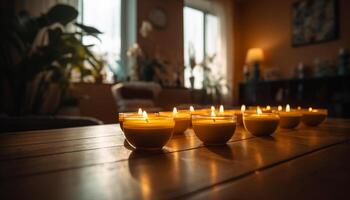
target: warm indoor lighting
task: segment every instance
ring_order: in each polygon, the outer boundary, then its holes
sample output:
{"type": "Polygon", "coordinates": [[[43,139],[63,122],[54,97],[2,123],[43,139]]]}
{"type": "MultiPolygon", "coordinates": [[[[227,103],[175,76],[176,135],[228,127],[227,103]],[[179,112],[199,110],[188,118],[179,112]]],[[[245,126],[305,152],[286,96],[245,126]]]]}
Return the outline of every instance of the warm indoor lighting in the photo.
{"type": "Polygon", "coordinates": [[[308,111],[309,109],[309,112],[311,112],[313,111],[312,107],[309,107],[308,111]]]}
{"type": "Polygon", "coordinates": [[[271,110],[271,108],[268,104],[266,107],[266,110],[271,110]]]}
{"type": "Polygon", "coordinates": [[[257,114],[260,115],[262,114],[262,111],[259,106],[257,109],[257,114]]]}
{"type": "Polygon", "coordinates": [[[173,115],[176,115],[178,112],[176,107],[174,107],[173,110],[173,115]]]}
{"type": "Polygon", "coordinates": [[[220,105],[219,111],[220,113],[224,113],[224,106],[222,105],[220,105]]]}
{"type": "Polygon", "coordinates": [[[211,117],[215,117],[216,116],[215,111],[211,111],[211,117]]]}
{"type": "Polygon", "coordinates": [[[283,109],[281,105],[278,106],[278,111],[282,111],[283,109]]]}
{"type": "Polygon", "coordinates": [[[139,108],[138,111],[138,115],[142,115],[142,113],[143,113],[141,108],[139,108]]]}
{"type": "Polygon", "coordinates": [[[299,106],[296,108],[299,110],[301,110],[301,107],[299,106]]]}
{"type": "Polygon", "coordinates": [[[241,108],[241,112],[244,112],[246,110],[246,106],[244,105],[242,105],[241,108]]]}
{"type": "Polygon", "coordinates": [[[194,107],[192,106],[190,106],[190,112],[194,112],[194,107]]]}
{"type": "Polygon", "coordinates": [[[211,106],[211,111],[214,112],[215,111],[215,107],[213,106],[211,106]]]}
{"type": "Polygon", "coordinates": [[[145,111],[143,111],[142,113],[143,119],[144,117],[147,121],[148,117],[147,112],[145,111]]]}
{"type": "Polygon", "coordinates": [[[286,112],[290,112],[290,105],[288,103],[286,106],[286,112]]]}
{"type": "Polygon", "coordinates": [[[249,48],[246,59],[246,63],[250,64],[254,63],[258,63],[262,61],[264,58],[263,52],[261,48],[251,48],[250,50],[249,48]]]}

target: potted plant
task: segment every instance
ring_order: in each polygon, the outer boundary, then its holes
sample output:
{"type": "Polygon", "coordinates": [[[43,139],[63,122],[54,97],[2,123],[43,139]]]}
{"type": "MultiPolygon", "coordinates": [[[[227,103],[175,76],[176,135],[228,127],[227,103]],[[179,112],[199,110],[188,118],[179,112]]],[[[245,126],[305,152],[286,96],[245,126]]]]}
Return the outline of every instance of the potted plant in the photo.
{"type": "Polygon", "coordinates": [[[55,114],[68,96],[71,96],[69,92],[71,75],[73,70],[79,70],[82,77],[89,76],[100,77],[99,73],[102,67],[102,62],[93,55],[89,46],[83,44],[81,38],[83,36],[90,35],[96,37],[102,33],[95,28],[74,22],[78,15],[78,11],[73,7],[67,5],[59,4],[50,9],[39,17],[31,17],[25,12],[20,12],[10,24],[6,28],[7,32],[2,33],[3,37],[7,38],[6,42],[1,44],[4,48],[0,49],[12,49],[12,54],[3,50],[0,51],[0,58],[2,71],[1,82],[3,90],[2,93],[7,94],[6,102],[1,102],[5,105],[11,102],[11,108],[5,111],[9,114],[15,115],[36,114],[55,114]],[[68,25],[70,29],[75,31],[68,31],[68,25]],[[15,55],[17,59],[11,59],[15,55]]]}

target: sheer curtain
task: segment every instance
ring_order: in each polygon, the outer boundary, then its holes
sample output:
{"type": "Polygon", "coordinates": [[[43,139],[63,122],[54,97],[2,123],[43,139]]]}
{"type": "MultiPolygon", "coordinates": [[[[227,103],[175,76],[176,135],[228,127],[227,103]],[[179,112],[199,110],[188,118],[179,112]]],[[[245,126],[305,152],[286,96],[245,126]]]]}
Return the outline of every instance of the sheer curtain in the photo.
{"type": "Polygon", "coordinates": [[[233,46],[234,43],[233,38],[233,11],[234,1],[230,0],[211,0],[213,12],[219,19],[220,26],[219,37],[219,42],[218,47],[217,58],[222,66],[223,71],[226,75],[226,79],[229,89],[225,95],[224,102],[229,105],[232,104],[233,94],[233,72],[234,74],[233,67],[233,61],[234,57],[233,46]]]}

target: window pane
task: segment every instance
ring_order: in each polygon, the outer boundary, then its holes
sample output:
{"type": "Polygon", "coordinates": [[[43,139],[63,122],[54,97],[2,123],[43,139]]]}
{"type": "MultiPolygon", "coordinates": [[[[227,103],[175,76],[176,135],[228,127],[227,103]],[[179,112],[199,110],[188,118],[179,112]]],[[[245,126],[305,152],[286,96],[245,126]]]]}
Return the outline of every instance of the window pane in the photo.
{"type": "Polygon", "coordinates": [[[211,57],[215,55],[213,62],[209,66],[213,75],[218,75],[222,76],[224,71],[222,68],[222,64],[220,64],[218,59],[219,41],[219,30],[220,30],[218,17],[207,13],[206,18],[206,42],[206,47],[205,51],[207,56],[211,57]]]}
{"type": "Polygon", "coordinates": [[[83,16],[82,17],[83,22],[85,25],[92,26],[104,33],[100,35],[101,42],[93,37],[84,37],[83,40],[84,44],[97,44],[93,49],[94,51],[100,53],[106,53],[111,54],[115,57],[120,56],[120,21],[121,15],[120,6],[120,0],[103,0],[103,2],[94,0],[83,0],[82,9],[83,16]]]}
{"type": "MultiPolygon", "coordinates": [[[[201,11],[187,7],[185,7],[184,10],[184,56],[186,68],[184,74],[184,81],[185,87],[191,87],[189,79],[191,75],[191,71],[189,68],[189,48],[193,48],[196,60],[196,63],[202,62],[204,55],[204,13],[201,11]]],[[[194,86],[198,89],[202,88],[203,72],[201,68],[197,66],[193,71],[193,74],[195,78],[195,82],[194,86]]]]}
{"type": "MultiPolygon", "coordinates": [[[[79,18],[81,22],[85,25],[92,26],[96,28],[102,32],[99,36],[100,40],[94,37],[90,36],[83,36],[83,43],[87,45],[93,44],[95,45],[91,49],[97,56],[102,56],[109,68],[114,70],[118,69],[117,61],[120,60],[121,46],[121,33],[120,29],[121,25],[121,0],[103,0],[103,2],[94,0],[80,0],[81,9],[79,18]]],[[[106,81],[113,81],[113,75],[112,71],[105,66],[104,71],[107,76],[106,81]]]]}

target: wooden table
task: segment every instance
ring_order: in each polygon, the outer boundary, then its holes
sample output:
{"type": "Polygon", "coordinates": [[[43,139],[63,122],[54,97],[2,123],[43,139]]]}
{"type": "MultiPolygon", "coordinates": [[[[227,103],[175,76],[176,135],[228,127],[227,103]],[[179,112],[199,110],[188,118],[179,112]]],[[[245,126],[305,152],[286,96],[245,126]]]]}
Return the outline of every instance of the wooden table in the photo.
{"type": "Polygon", "coordinates": [[[350,178],[350,120],[337,120],[329,120],[320,127],[312,128],[304,127],[292,131],[280,130],[272,137],[256,138],[239,127],[234,136],[226,146],[204,147],[191,130],[183,136],[175,136],[168,144],[163,152],[153,152],[149,153],[132,151],[125,146],[123,135],[118,125],[107,125],[90,127],[2,134],[0,136],[0,199],[169,199],[173,198],[190,199],[324,199],[349,198],[350,178]]]}

